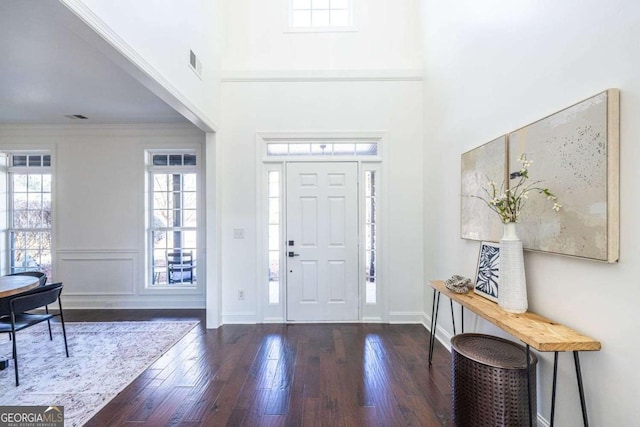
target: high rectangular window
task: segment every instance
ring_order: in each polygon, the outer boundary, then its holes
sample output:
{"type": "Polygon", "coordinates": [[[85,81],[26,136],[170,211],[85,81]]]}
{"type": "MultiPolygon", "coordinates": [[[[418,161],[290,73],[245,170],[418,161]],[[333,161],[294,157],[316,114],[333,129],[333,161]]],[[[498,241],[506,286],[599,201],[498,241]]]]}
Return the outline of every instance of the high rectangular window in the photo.
{"type": "Polygon", "coordinates": [[[48,277],[52,277],[52,188],[51,155],[44,153],[32,153],[26,154],[16,153],[9,157],[8,179],[9,189],[9,212],[8,247],[10,272],[39,271],[45,273],[48,277]]]}
{"type": "Polygon", "coordinates": [[[352,0],[290,0],[290,26],[293,28],[326,29],[350,27],[353,23],[352,0]]]}
{"type": "Polygon", "coordinates": [[[151,286],[189,287],[195,286],[197,279],[196,271],[197,255],[197,230],[198,225],[197,214],[197,170],[195,169],[197,161],[195,153],[150,153],[149,180],[150,207],[149,212],[150,217],[149,236],[151,251],[150,258],[151,286]]]}

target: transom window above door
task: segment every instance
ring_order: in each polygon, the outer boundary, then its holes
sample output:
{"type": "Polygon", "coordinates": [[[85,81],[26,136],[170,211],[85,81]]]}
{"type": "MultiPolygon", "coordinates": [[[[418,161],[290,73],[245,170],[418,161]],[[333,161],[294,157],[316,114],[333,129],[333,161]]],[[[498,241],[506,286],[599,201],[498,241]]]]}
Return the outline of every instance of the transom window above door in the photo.
{"type": "Polygon", "coordinates": [[[266,154],[268,158],[279,157],[301,157],[305,156],[314,157],[378,157],[378,141],[355,142],[353,141],[330,141],[306,142],[308,141],[286,142],[281,141],[275,142],[267,142],[266,147],[266,154]]]}
{"type": "Polygon", "coordinates": [[[289,25],[292,30],[331,31],[342,29],[350,29],[353,25],[353,9],[352,0],[289,0],[289,25]]]}

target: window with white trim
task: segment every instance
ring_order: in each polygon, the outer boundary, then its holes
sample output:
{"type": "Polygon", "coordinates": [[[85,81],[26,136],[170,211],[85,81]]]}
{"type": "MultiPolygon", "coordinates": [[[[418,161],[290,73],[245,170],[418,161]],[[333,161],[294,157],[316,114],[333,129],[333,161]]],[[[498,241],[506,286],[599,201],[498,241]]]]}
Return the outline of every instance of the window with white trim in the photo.
{"type": "Polygon", "coordinates": [[[353,24],[353,9],[352,0],[290,0],[289,15],[289,24],[292,29],[299,29],[330,30],[344,28],[350,28],[353,24]]]}
{"type": "Polygon", "coordinates": [[[9,272],[13,273],[29,271],[39,271],[45,273],[48,277],[52,277],[52,188],[51,155],[47,153],[13,153],[9,156],[8,175],[9,204],[8,229],[8,242],[9,272]]]}
{"type": "Polygon", "coordinates": [[[194,287],[197,282],[197,237],[198,233],[197,214],[198,210],[197,201],[197,157],[194,151],[181,151],[179,152],[150,152],[148,166],[149,220],[148,235],[150,251],[149,262],[151,287],[194,287]]]}

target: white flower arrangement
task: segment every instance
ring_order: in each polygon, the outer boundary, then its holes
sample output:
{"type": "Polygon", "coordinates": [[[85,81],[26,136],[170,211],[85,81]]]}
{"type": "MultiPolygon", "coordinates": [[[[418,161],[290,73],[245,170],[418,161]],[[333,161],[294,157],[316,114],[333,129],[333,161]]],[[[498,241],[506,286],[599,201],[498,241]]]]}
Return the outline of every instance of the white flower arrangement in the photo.
{"type": "Polygon", "coordinates": [[[510,179],[518,179],[517,183],[506,190],[502,184],[499,188],[495,182],[489,181],[483,189],[486,194],[486,198],[481,196],[473,196],[482,200],[486,203],[488,207],[498,214],[503,223],[518,222],[522,210],[526,203],[529,192],[536,192],[545,196],[549,200],[554,202],[552,208],[556,213],[563,207],[557,201],[556,196],[548,188],[544,188],[539,185],[541,181],[531,182],[527,184],[528,177],[528,170],[534,160],[527,160],[526,156],[523,152],[517,160],[522,164],[520,171],[511,174],[510,179]]]}

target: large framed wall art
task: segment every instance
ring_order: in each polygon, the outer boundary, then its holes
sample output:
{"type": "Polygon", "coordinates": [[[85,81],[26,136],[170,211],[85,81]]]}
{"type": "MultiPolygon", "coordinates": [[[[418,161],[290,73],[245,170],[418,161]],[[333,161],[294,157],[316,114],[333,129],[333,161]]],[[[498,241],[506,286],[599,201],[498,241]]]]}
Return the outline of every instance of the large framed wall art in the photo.
{"type": "Polygon", "coordinates": [[[498,216],[490,209],[486,205],[484,201],[474,196],[482,196],[489,179],[498,182],[506,182],[506,164],[507,160],[506,147],[506,134],[461,155],[461,237],[467,239],[498,242],[502,236],[502,224],[498,216]]]}
{"type": "Polygon", "coordinates": [[[542,197],[530,197],[521,217],[518,233],[525,249],[548,252],[616,263],[619,256],[619,90],[610,89],[508,134],[509,172],[517,172],[519,166],[518,157],[523,153],[533,162],[529,169],[530,181],[541,181],[540,185],[552,189],[563,208],[557,213],[548,207],[549,201],[542,197]]]}
{"type": "Polygon", "coordinates": [[[508,175],[519,171],[521,164],[517,159],[523,154],[532,162],[528,169],[529,182],[540,181],[540,186],[551,189],[562,207],[558,213],[551,209],[553,202],[542,197],[531,197],[526,200],[527,206],[522,212],[518,227],[518,235],[522,240],[525,249],[559,254],[608,262],[617,262],[619,255],[619,89],[609,89],[467,152],[461,155],[461,238],[497,242],[502,236],[502,226],[497,215],[475,196],[482,196],[489,180],[508,184],[508,175]]]}

